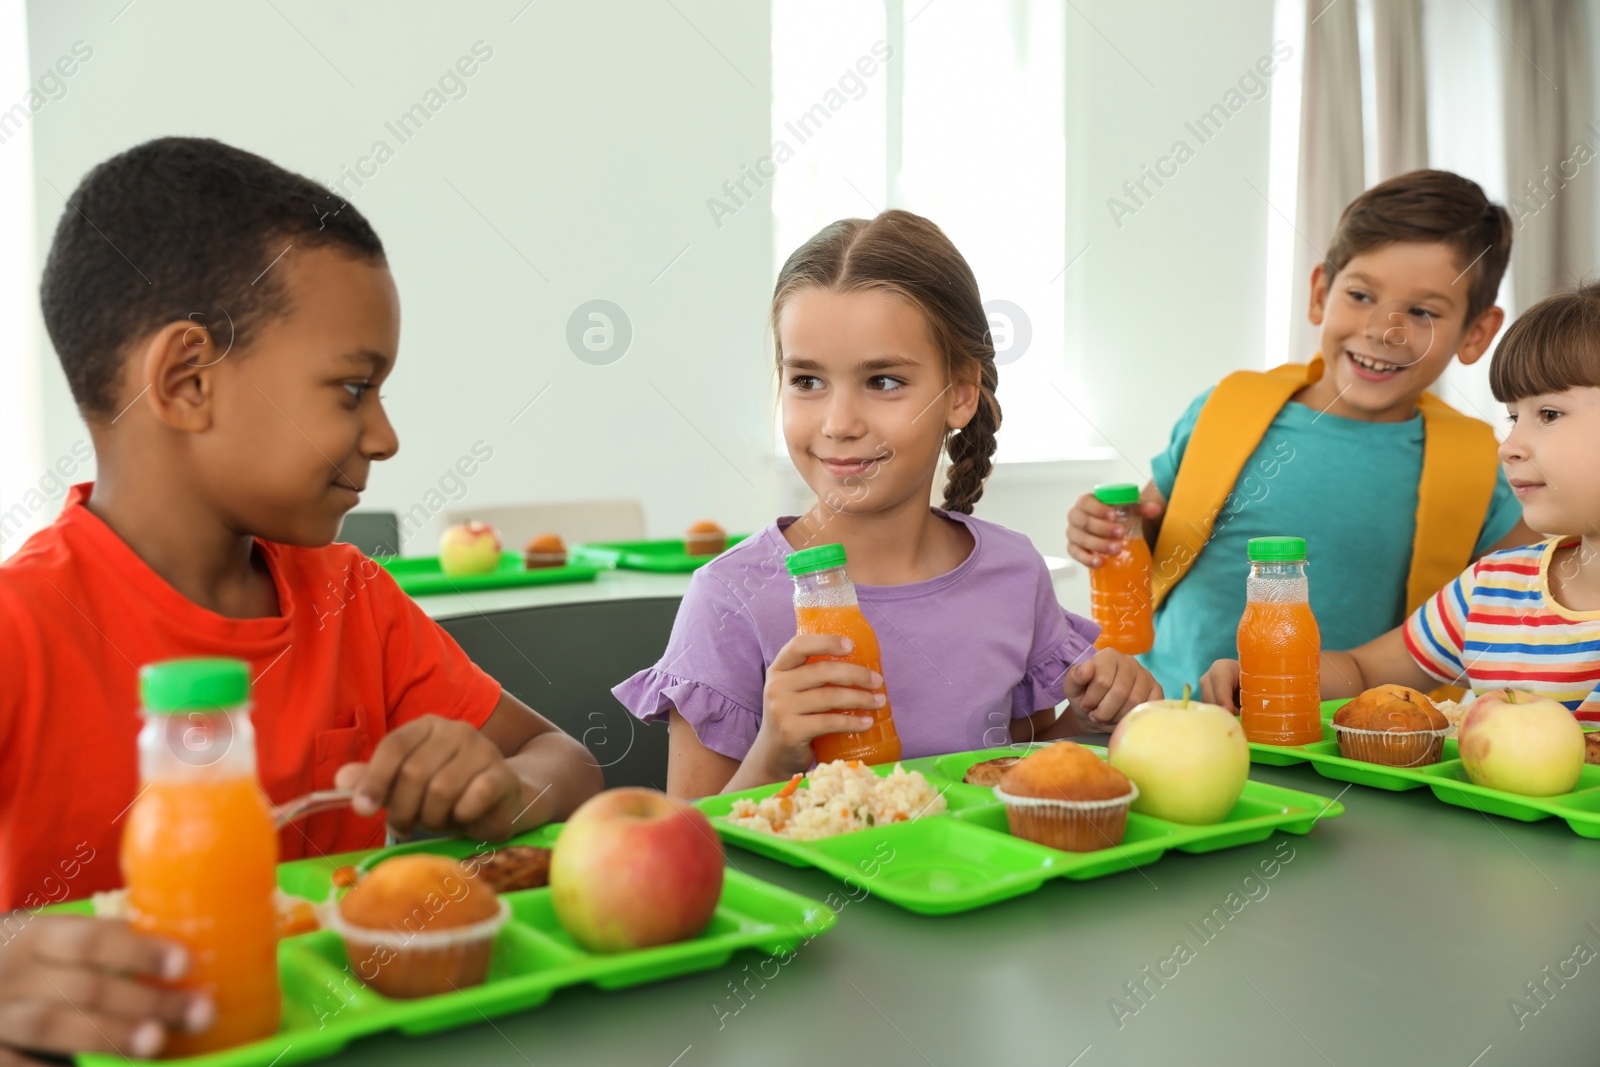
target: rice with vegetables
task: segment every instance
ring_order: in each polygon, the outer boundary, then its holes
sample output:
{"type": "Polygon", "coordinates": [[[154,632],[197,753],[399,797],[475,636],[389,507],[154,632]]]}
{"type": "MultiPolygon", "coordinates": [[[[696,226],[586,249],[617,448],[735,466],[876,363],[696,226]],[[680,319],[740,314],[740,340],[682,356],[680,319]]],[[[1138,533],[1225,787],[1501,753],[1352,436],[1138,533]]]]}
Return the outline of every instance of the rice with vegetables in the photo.
{"type": "Polygon", "coordinates": [[[839,760],[817,766],[810,774],[808,788],[800,788],[798,775],[776,794],[759,801],[738,799],[727,817],[728,823],[796,840],[812,840],[946,811],[946,802],[919,771],[906,772],[898,763],[890,774],[881,777],[857,760],[839,760]]]}

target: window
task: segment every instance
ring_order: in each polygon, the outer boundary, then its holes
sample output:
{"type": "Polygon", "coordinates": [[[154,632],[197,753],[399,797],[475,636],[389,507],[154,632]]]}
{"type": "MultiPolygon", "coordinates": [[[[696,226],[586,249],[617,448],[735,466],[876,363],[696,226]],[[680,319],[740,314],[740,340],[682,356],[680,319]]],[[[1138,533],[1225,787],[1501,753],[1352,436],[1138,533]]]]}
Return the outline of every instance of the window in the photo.
{"type": "Polygon", "coordinates": [[[1001,366],[999,398],[1005,415],[997,459],[1002,462],[1060,459],[1084,454],[1089,434],[1056,392],[1066,366],[1063,274],[1071,256],[1066,231],[1063,7],[1053,0],[947,4],[916,0],[773,0],[773,206],[777,268],[792,251],[826,224],[844,217],[870,217],[891,206],[926,215],[944,229],[972,266],[990,315],[1001,366]]]}

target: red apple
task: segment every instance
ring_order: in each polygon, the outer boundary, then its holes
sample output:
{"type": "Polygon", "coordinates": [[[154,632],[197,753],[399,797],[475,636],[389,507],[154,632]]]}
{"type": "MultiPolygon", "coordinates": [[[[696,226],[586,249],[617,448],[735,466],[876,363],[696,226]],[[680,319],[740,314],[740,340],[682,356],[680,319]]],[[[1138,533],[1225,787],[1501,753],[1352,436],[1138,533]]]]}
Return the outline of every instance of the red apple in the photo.
{"type": "Polygon", "coordinates": [[[450,526],[442,535],[439,548],[440,569],[447,576],[465,576],[492,573],[500,564],[502,553],[502,545],[497,531],[489,524],[474,521],[450,526]]]}
{"type": "Polygon", "coordinates": [[[1475,784],[1528,796],[1554,796],[1573,791],[1584,767],[1585,745],[1582,729],[1572,712],[1559,702],[1510,689],[1488,691],[1474,701],[1462,719],[1458,732],[1458,751],[1467,776],[1475,784]]]}
{"type": "Polygon", "coordinates": [[[724,872],[722,843],[705,815],[691,805],[649,788],[626,787],[604,791],[581,805],[564,826],[552,852],[549,883],[556,917],[570,936],[589,951],[616,952],[681,941],[696,936],[707,926],[720,899],[724,872]]]}

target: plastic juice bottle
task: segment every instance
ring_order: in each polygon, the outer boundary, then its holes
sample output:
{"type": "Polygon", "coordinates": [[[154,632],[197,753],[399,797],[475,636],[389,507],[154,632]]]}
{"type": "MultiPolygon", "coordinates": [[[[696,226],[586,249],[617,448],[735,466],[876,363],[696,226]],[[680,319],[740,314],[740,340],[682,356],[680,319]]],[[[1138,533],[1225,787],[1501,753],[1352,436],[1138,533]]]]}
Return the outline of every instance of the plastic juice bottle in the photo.
{"type": "Polygon", "coordinates": [[[1136,508],[1139,501],[1139,487],[1128,483],[1097,485],[1094,490],[1096,500],[1117,509],[1118,521],[1127,529],[1120,552],[1090,572],[1092,617],[1102,630],[1096,648],[1111,648],[1131,655],[1150,651],[1154,642],[1152,589],[1151,584],[1152,556],[1142,526],[1142,518],[1136,508]]]}
{"type": "MultiPolygon", "coordinates": [[[[793,579],[798,634],[828,634],[850,638],[854,649],[843,657],[813,656],[807,662],[838,660],[862,665],[882,675],[880,647],[876,635],[860,610],[855,589],[846,572],[846,554],[842,545],[832,544],[802,550],[787,557],[787,568],[793,579]]],[[[857,759],[869,764],[888,763],[901,759],[901,749],[885,687],[879,689],[887,699],[880,709],[846,709],[847,714],[873,717],[875,724],[861,731],[826,735],[814,739],[812,748],[819,764],[839,759],[857,759]]]]}
{"type": "Polygon", "coordinates": [[[1248,741],[1276,745],[1300,745],[1323,741],[1319,671],[1320,631],[1308,603],[1305,539],[1297,537],[1259,537],[1247,542],[1251,570],[1248,582],[1247,605],[1239,625],[1237,641],[1241,671],[1240,694],[1241,724],[1248,741]]]}
{"type": "Polygon", "coordinates": [[[278,842],[273,813],[257,781],[254,731],[250,720],[248,665],[231,659],[186,659],[147,665],[140,673],[144,721],[138,740],[142,789],[127,818],[120,855],[131,924],[138,931],[184,944],[191,954],[188,974],[173,985],[207,994],[217,1010],[213,1027],[200,1035],[170,1031],[163,1055],[184,1056],[234,1046],[274,1034],[279,1026],[281,995],[278,981],[275,901],[278,842]]]}

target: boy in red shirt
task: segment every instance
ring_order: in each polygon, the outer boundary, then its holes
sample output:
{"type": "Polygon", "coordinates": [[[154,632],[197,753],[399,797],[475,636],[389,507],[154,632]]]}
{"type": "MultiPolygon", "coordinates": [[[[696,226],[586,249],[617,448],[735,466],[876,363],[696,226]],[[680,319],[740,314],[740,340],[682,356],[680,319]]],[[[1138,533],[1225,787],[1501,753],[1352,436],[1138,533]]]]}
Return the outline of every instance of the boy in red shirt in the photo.
{"type": "Polygon", "coordinates": [[[171,1028],[209,1025],[209,1003],[136,980],[182,972],[182,949],[135,935],[124,924],[35,914],[44,904],[117,886],[121,819],[137,795],[138,667],[180,656],[229,656],[249,661],[261,784],[274,804],[334,785],[358,790],[354,810],[314,815],[282,833],[284,860],[382,845],[387,825],[496,840],[566,815],[603,785],[599,768],[584,746],[504,691],[359,550],[332,542],[376,464],[399,446],[376,391],[395,367],[400,303],[378,238],[361,214],[315,183],[217,141],[169,137],[138,146],[94,168],[74,194],[55,235],[41,286],[44,319],[96,448],[98,480],[74,487],[59,518],[0,567],[0,983],[0,1063],[13,1060],[5,1045],[46,1052],[109,1051],[154,1056],[171,1028]]]}

